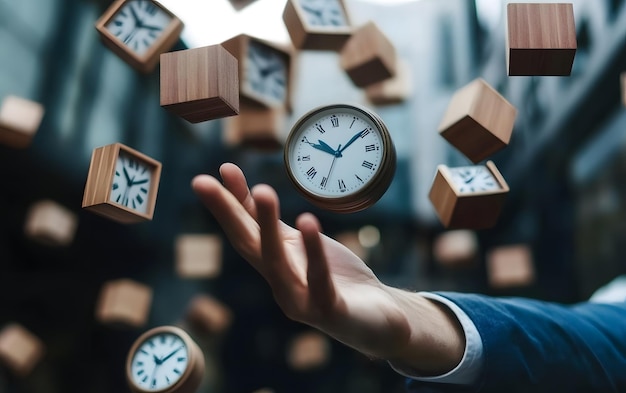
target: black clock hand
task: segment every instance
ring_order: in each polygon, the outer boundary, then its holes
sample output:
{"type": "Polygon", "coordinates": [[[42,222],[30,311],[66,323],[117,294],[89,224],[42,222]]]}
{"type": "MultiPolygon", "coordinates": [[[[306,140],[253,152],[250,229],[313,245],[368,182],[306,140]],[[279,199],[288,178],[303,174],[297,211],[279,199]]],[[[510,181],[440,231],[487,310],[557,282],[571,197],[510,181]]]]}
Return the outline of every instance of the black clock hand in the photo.
{"type": "Polygon", "coordinates": [[[474,179],[474,177],[472,177],[464,181],[466,183],[464,184],[468,184],[471,183],[474,179]]]}
{"type": "Polygon", "coordinates": [[[162,360],[157,357],[157,356],[153,354],[153,359],[155,363],[157,366],[162,364],[163,362],[162,360]]]}
{"type": "Polygon", "coordinates": [[[132,6],[132,5],[129,7],[134,20],[135,20],[135,22],[138,27],[142,27],[142,20],[141,20],[132,6]]]}
{"type": "Polygon", "coordinates": [[[303,140],[303,142],[308,144],[314,148],[333,155],[336,155],[337,152],[328,145],[320,140],[317,141],[321,143],[320,144],[316,144],[311,142],[305,137],[303,140]]]}
{"type": "Polygon", "coordinates": [[[146,29],[156,31],[161,31],[162,29],[161,27],[148,25],[142,23],[140,27],[146,29]]]}
{"type": "Polygon", "coordinates": [[[320,20],[321,19],[322,11],[310,7],[310,6],[304,4],[300,7],[302,7],[302,9],[317,16],[320,20]]]}
{"type": "MultiPolygon", "coordinates": [[[[323,150],[332,154],[338,157],[340,157],[341,156],[339,148],[336,150],[333,149],[333,148],[323,141],[318,139],[318,141],[323,150]]],[[[341,147],[341,145],[338,146],[341,147]]]]}
{"type": "Polygon", "coordinates": [[[181,349],[184,347],[182,346],[180,346],[172,352],[163,358],[159,360],[161,361],[159,362],[164,363],[166,361],[170,358],[181,349]]]}
{"type": "Polygon", "coordinates": [[[150,180],[148,179],[143,179],[135,182],[134,180],[131,184],[131,186],[143,184],[148,182],[150,180]]]}
{"type": "Polygon", "coordinates": [[[282,69],[282,65],[280,64],[275,64],[272,66],[271,64],[269,67],[261,68],[259,71],[259,72],[263,78],[265,78],[269,75],[273,73],[282,69]]]}
{"type": "Polygon", "coordinates": [[[132,184],[132,180],[129,175],[125,167],[123,167],[123,172],[127,182],[127,186],[131,186],[132,184]]]}
{"type": "Polygon", "coordinates": [[[341,150],[338,150],[339,153],[343,152],[343,151],[355,141],[361,136],[364,130],[355,134],[344,146],[341,150]]]}

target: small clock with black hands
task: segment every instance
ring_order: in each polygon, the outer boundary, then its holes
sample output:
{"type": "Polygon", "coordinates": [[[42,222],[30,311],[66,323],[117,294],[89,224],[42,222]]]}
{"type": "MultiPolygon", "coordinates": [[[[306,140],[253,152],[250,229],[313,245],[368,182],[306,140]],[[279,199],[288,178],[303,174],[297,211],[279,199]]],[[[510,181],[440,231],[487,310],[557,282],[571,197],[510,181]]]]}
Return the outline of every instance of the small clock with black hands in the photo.
{"type": "Polygon", "coordinates": [[[204,356],[197,345],[186,332],[179,328],[171,326],[162,326],[148,331],[136,340],[128,354],[127,363],[127,377],[130,388],[137,393],[153,392],[162,393],[188,393],[195,392],[201,381],[204,371],[204,356]]]}
{"type": "Polygon", "coordinates": [[[367,208],[376,202],[385,192],[393,179],[396,163],[395,149],[388,130],[380,117],[370,110],[360,106],[344,104],[336,104],[317,108],[306,114],[296,122],[289,135],[285,146],[284,159],[288,174],[296,188],[307,200],[321,208],[336,212],[346,213],[359,211],[367,208]]]}

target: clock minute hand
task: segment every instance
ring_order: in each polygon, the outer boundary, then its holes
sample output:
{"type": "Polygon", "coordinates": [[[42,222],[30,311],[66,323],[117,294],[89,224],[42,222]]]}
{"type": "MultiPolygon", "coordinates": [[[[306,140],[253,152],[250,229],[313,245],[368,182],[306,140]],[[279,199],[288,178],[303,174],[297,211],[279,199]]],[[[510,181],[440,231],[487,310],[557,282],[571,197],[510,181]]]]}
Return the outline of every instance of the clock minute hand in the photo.
{"type": "Polygon", "coordinates": [[[184,347],[182,346],[180,346],[172,352],[163,358],[159,360],[161,361],[159,362],[164,363],[166,361],[170,358],[181,349],[184,347]]]}
{"type": "Polygon", "coordinates": [[[143,179],[138,181],[134,182],[136,181],[131,182],[131,185],[138,185],[146,183],[150,180],[148,179],[143,179]]]}
{"type": "Polygon", "coordinates": [[[359,131],[361,132],[356,133],[344,146],[341,150],[338,150],[339,153],[343,152],[343,151],[355,141],[362,135],[363,131],[359,131]]]}

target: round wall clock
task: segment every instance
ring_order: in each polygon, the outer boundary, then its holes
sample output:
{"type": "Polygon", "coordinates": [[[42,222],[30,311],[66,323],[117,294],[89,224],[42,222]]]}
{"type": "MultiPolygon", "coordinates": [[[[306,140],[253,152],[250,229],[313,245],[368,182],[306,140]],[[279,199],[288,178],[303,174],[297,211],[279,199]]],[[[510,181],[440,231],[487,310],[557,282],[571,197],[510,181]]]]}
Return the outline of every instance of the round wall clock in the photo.
{"type": "Polygon", "coordinates": [[[340,213],[350,213],[366,209],[379,200],[389,187],[395,173],[396,163],[396,154],[389,131],[380,117],[369,109],[359,106],[344,104],[334,104],[313,109],[298,120],[289,133],[285,147],[284,159],[288,175],[299,192],[313,204],[323,209],[340,213]]]}
{"type": "Polygon", "coordinates": [[[132,391],[138,393],[156,392],[161,393],[193,393],[198,389],[204,373],[204,355],[198,346],[183,329],[172,326],[162,326],[147,331],[135,341],[128,354],[126,368],[127,380],[132,391]]]}

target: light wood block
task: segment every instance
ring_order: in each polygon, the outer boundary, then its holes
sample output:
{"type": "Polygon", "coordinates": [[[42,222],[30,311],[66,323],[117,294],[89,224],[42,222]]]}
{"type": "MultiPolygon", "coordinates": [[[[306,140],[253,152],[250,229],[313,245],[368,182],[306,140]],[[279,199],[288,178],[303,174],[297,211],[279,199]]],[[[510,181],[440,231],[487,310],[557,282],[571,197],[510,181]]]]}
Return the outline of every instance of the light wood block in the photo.
{"type": "Polygon", "coordinates": [[[481,161],[508,145],[512,134],[517,111],[515,107],[511,104],[484,80],[478,78],[455,92],[450,102],[446,112],[438,128],[440,135],[461,152],[474,163],[481,161]]]}
{"type": "Polygon", "coordinates": [[[396,65],[397,57],[395,48],[391,42],[382,32],[374,22],[369,22],[355,30],[340,52],[340,66],[347,74],[355,85],[359,87],[365,87],[390,78],[396,74],[396,65]]]}
{"type": "Polygon", "coordinates": [[[440,264],[447,267],[461,267],[471,265],[476,259],[478,248],[478,240],[475,232],[470,230],[450,230],[442,233],[435,238],[433,246],[433,255],[436,261],[440,264]]]}
{"type": "Polygon", "coordinates": [[[319,332],[313,331],[308,331],[300,334],[293,338],[288,349],[287,358],[287,362],[290,367],[295,370],[302,371],[309,370],[321,367],[330,361],[330,352],[331,348],[327,337],[319,332]]]}
{"type": "Polygon", "coordinates": [[[352,28],[347,8],[343,0],[337,0],[346,22],[346,25],[313,25],[309,23],[306,13],[300,4],[303,0],[288,0],[283,11],[283,20],[291,39],[293,46],[300,50],[322,50],[339,51],[345,44],[352,34],[352,28]]]}
{"type": "Polygon", "coordinates": [[[395,75],[389,79],[367,86],[365,89],[367,99],[375,105],[383,106],[397,104],[404,102],[411,94],[413,90],[411,72],[409,64],[405,61],[398,59],[397,62],[397,71],[395,75]]]}
{"type": "Polygon", "coordinates": [[[191,123],[196,123],[236,115],[239,111],[239,93],[238,62],[236,58],[220,45],[202,47],[177,51],[161,54],[160,85],[160,105],[168,111],[185,119],[191,123]]]}
{"type": "Polygon", "coordinates": [[[68,209],[53,201],[49,200],[42,200],[32,205],[27,214],[24,228],[26,236],[44,244],[55,246],[67,246],[72,243],[75,234],[78,221],[77,215],[68,209]]]}
{"type": "Polygon", "coordinates": [[[199,234],[185,234],[177,237],[175,245],[176,259],[176,271],[178,275],[183,278],[212,278],[216,277],[220,274],[222,266],[222,255],[223,241],[221,237],[217,235],[199,234]]]}
{"type": "Polygon", "coordinates": [[[103,286],[100,293],[96,310],[96,318],[100,323],[124,326],[137,327],[141,327],[146,324],[151,306],[153,293],[152,289],[145,285],[129,279],[119,279],[106,282],[103,286]]]}
{"type": "Polygon", "coordinates": [[[506,288],[527,286],[533,283],[535,276],[532,254],[531,249],[526,245],[520,244],[518,245],[502,246],[490,250],[487,254],[487,265],[488,281],[491,287],[501,289],[506,288]]]}
{"type": "Polygon", "coordinates": [[[213,297],[205,295],[197,295],[192,300],[187,310],[187,318],[188,322],[202,331],[211,334],[219,334],[224,332],[232,325],[233,315],[229,308],[213,297]]]}
{"type": "Polygon", "coordinates": [[[286,109],[277,107],[271,108],[264,108],[248,104],[242,103],[240,107],[240,111],[239,115],[224,120],[223,137],[225,145],[257,149],[267,151],[275,151],[281,149],[284,145],[286,138],[286,109]]]}
{"type": "Polygon", "coordinates": [[[26,148],[31,144],[34,137],[39,128],[44,115],[44,107],[40,104],[36,102],[15,96],[8,96],[4,98],[0,107],[0,143],[1,143],[13,148],[26,148]]]}
{"type": "Polygon", "coordinates": [[[620,77],[621,79],[621,84],[622,102],[625,107],[626,105],[626,72],[622,72],[620,77]]]}
{"type": "Polygon", "coordinates": [[[16,375],[20,377],[24,377],[28,375],[44,356],[45,348],[43,342],[36,336],[19,324],[15,323],[11,323],[3,328],[0,332],[0,361],[16,375]]]}
{"type": "Polygon", "coordinates": [[[507,59],[508,75],[513,76],[570,76],[577,47],[576,33],[573,4],[569,3],[508,3],[507,8],[507,59]]]}

